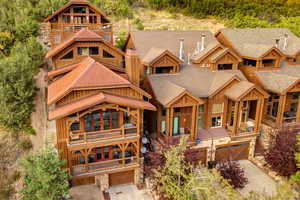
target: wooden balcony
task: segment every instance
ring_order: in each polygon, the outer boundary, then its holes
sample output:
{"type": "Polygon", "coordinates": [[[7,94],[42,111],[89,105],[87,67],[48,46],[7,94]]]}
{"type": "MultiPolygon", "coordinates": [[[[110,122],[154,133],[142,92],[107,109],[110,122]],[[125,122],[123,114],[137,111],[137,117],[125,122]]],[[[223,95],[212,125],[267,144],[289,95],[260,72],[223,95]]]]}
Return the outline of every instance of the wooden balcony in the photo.
{"type": "Polygon", "coordinates": [[[70,170],[71,175],[75,176],[79,176],[84,175],[91,173],[99,173],[111,170],[124,168],[127,167],[135,167],[139,166],[139,161],[138,157],[134,156],[136,157],[129,157],[125,158],[117,159],[110,160],[97,162],[84,164],[73,166],[72,167],[70,170]]]}
{"type": "Polygon", "coordinates": [[[89,143],[93,143],[106,140],[115,139],[120,139],[134,136],[138,136],[138,134],[137,127],[130,127],[126,128],[122,127],[124,128],[106,130],[90,132],[82,132],[70,133],[69,139],[67,140],[68,144],[69,145],[84,144],[89,143]]]}
{"type": "Polygon", "coordinates": [[[58,23],[54,23],[52,24],[51,25],[51,29],[54,30],[59,30],[69,32],[74,32],[78,31],[83,28],[88,28],[91,30],[100,30],[104,32],[112,32],[112,25],[111,23],[101,24],[92,24],[88,23],[78,24],[74,23],[66,24],[58,23]]]}

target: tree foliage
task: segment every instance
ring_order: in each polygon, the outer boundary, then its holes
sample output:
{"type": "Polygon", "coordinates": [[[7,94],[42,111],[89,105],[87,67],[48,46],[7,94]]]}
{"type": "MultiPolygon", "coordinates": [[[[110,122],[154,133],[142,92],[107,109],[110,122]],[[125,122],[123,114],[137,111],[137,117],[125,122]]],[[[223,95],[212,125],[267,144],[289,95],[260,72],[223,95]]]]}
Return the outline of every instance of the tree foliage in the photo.
{"type": "Polygon", "coordinates": [[[53,147],[47,146],[36,154],[30,156],[21,163],[24,169],[24,186],[21,192],[23,195],[23,200],[60,200],[65,198],[63,197],[69,193],[68,174],[66,170],[62,168],[64,161],[60,161],[57,150],[53,147]]]}
{"type": "Polygon", "coordinates": [[[248,182],[248,180],[245,176],[243,168],[242,169],[240,165],[238,162],[234,161],[224,161],[226,162],[222,162],[218,163],[218,165],[217,169],[222,177],[226,179],[234,188],[244,188],[248,182]]]}
{"type": "Polygon", "coordinates": [[[266,161],[271,168],[273,170],[282,176],[288,176],[288,177],[294,174],[297,170],[295,156],[295,152],[299,152],[296,143],[297,141],[296,136],[298,132],[298,131],[292,128],[286,127],[282,127],[277,130],[274,131],[274,135],[270,138],[270,145],[266,152],[264,156],[266,161]]]}

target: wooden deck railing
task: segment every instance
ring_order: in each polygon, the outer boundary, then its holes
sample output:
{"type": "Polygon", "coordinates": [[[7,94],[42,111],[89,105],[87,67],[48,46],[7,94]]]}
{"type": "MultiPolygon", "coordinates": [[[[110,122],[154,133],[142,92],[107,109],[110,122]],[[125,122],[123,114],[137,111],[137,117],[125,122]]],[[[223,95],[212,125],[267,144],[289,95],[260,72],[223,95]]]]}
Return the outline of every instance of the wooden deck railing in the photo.
{"type": "Polygon", "coordinates": [[[125,158],[117,159],[110,160],[97,162],[84,164],[73,166],[72,167],[70,171],[73,176],[82,175],[86,174],[87,173],[100,172],[105,170],[109,170],[118,168],[127,167],[139,164],[138,157],[134,156],[135,157],[129,157],[125,158]]]}
{"type": "Polygon", "coordinates": [[[94,142],[101,141],[109,139],[122,138],[130,137],[131,136],[135,136],[138,134],[137,129],[137,127],[131,127],[127,128],[123,128],[106,130],[90,132],[86,132],[70,133],[70,135],[68,141],[67,141],[69,145],[73,145],[76,144],[94,142]]]}
{"type": "Polygon", "coordinates": [[[101,30],[105,32],[112,32],[112,25],[111,23],[101,24],[92,24],[88,23],[78,24],[74,23],[66,24],[59,23],[55,24],[51,24],[51,29],[54,30],[58,30],[71,31],[80,30],[82,28],[87,28],[87,27],[92,30],[101,30]]]}

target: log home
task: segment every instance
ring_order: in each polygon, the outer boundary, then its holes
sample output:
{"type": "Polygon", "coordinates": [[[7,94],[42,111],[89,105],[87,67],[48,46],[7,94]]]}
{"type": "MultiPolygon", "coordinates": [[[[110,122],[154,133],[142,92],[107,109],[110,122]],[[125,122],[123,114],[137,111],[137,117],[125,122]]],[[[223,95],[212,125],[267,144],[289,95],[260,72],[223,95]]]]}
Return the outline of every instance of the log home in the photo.
{"type": "Polygon", "coordinates": [[[113,42],[112,33],[112,26],[109,19],[106,16],[104,12],[100,10],[95,6],[91,4],[88,0],[71,0],[62,7],[56,11],[50,16],[45,19],[44,22],[47,23],[48,28],[50,31],[48,38],[50,42],[52,47],[58,45],[66,39],[70,37],[83,28],[87,28],[93,31],[103,37],[106,41],[113,42]]]}
{"type": "Polygon", "coordinates": [[[94,183],[98,178],[107,185],[112,185],[133,182],[138,183],[140,163],[139,161],[140,139],[143,128],[143,109],[156,110],[154,106],[144,99],[150,98],[151,96],[131,83],[124,77],[112,71],[103,65],[88,56],[82,61],[71,71],[52,83],[48,87],[48,99],[47,103],[50,108],[49,113],[49,120],[56,120],[57,142],[57,148],[60,150],[62,159],[67,161],[66,168],[68,168],[72,177],[72,181],[73,185],[80,184],[94,183]]]}
{"type": "Polygon", "coordinates": [[[176,144],[180,136],[185,135],[189,137],[192,148],[199,151],[201,158],[204,163],[211,160],[234,159],[246,159],[253,154],[255,142],[260,129],[263,106],[268,94],[263,90],[247,80],[243,74],[237,68],[242,61],[237,53],[217,41],[213,34],[207,31],[134,31],[129,34],[126,45],[126,70],[132,81],[140,85],[154,97],[151,102],[159,109],[155,112],[146,112],[147,122],[147,129],[156,140],[157,146],[162,147],[166,144],[176,144]]]}
{"type": "Polygon", "coordinates": [[[239,68],[250,81],[269,92],[270,97],[265,103],[263,114],[263,122],[272,127],[288,123],[300,122],[300,100],[299,95],[300,89],[299,80],[300,76],[298,70],[297,63],[299,62],[298,58],[300,47],[300,39],[297,37],[287,29],[279,28],[270,28],[266,29],[222,29],[215,35],[219,42],[236,53],[244,61],[240,63],[239,68]]]}

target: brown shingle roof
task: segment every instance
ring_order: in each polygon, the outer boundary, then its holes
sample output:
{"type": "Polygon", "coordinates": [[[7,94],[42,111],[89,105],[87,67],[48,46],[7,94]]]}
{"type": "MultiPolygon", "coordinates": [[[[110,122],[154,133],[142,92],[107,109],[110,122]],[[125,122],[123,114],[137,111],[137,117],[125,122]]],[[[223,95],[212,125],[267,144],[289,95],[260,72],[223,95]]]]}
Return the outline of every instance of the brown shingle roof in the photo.
{"type": "Polygon", "coordinates": [[[230,88],[225,91],[224,95],[231,99],[236,101],[240,100],[241,97],[251,89],[256,86],[252,83],[247,81],[242,81],[234,85],[230,88]]]}
{"type": "Polygon", "coordinates": [[[196,60],[199,61],[197,60],[202,59],[206,56],[207,56],[208,53],[212,53],[210,52],[216,48],[216,47],[221,46],[219,42],[215,41],[211,41],[213,42],[209,43],[205,49],[197,54],[193,56],[193,60],[196,61],[196,60]]]}
{"type": "Polygon", "coordinates": [[[184,39],[184,48],[185,56],[187,59],[188,53],[192,53],[196,50],[197,42],[201,41],[201,34],[205,34],[206,38],[205,39],[205,47],[207,47],[211,42],[218,43],[218,42],[214,36],[210,31],[206,30],[200,31],[133,31],[129,34],[131,36],[136,49],[137,49],[140,59],[144,59],[144,58],[153,47],[161,49],[166,49],[170,51],[174,55],[179,58],[180,39],[184,39]]]}
{"type": "Polygon", "coordinates": [[[86,97],[77,101],[64,105],[53,110],[49,111],[49,120],[51,120],[61,118],[82,110],[83,110],[101,103],[107,102],[110,103],[115,103],[113,104],[128,106],[132,108],[137,108],[151,110],[156,111],[156,108],[150,103],[146,101],[134,99],[131,98],[118,96],[101,92],[100,93],[86,97]]]}
{"type": "Polygon", "coordinates": [[[82,61],[76,68],[61,78],[48,86],[48,104],[52,104],[54,103],[72,90],[76,89],[91,88],[125,86],[133,85],[129,81],[124,78],[116,73],[112,71],[103,65],[97,62],[93,58],[88,57],[82,61]]]}
{"type": "Polygon", "coordinates": [[[213,54],[211,58],[209,59],[213,62],[219,61],[218,60],[219,58],[228,52],[232,55],[240,62],[242,62],[242,59],[228,48],[224,48],[223,50],[216,52],[218,53],[213,54]]]}
{"type": "Polygon", "coordinates": [[[276,93],[283,94],[292,86],[297,83],[300,79],[300,66],[282,66],[280,70],[259,71],[255,72],[258,78],[262,84],[264,88],[271,91],[276,93]]]}
{"type": "Polygon", "coordinates": [[[268,51],[271,48],[275,47],[275,40],[280,38],[278,49],[286,55],[293,55],[297,53],[300,49],[300,39],[292,33],[289,29],[285,28],[257,28],[235,29],[226,28],[220,30],[231,43],[241,56],[251,57],[258,58],[268,51]],[[283,49],[284,43],[285,34],[289,35],[288,36],[288,42],[286,50],[283,49]]]}
{"type": "Polygon", "coordinates": [[[182,69],[179,73],[171,74],[159,74],[149,75],[148,79],[156,99],[158,101],[163,105],[170,101],[181,93],[185,91],[185,90],[189,92],[194,96],[199,98],[206,98],[212,95],[228,83],[234,79],[246,80],[246,79],[239,70],[213,71],[209,69],[196,67],[192,65],[190,65],[182,68],[182,69]]]}
{"type": "Polygon", "coordinates": [[[87,0],[71,0],[63,6],[57,10],[51,15],[47,17],[44,21],[46,22],[53,18],[53,17],[57,15],[72,5],[87,5],[103,16],[103,19],[107,21],[108,22],[110,21],[107,18],[105,13],[92,4],[87,0]]]}
{"type": "Polygon", "coordinates": [[[73,64],[62,68],[60,68],[56,70],[51,71],[47,73],[47,79],[50,79],[55,78],[55,77],[60,75],[71,71],[77,67],[77,65],[78,67],[80,63],[75,63],[77,64],[73,64]]]}

